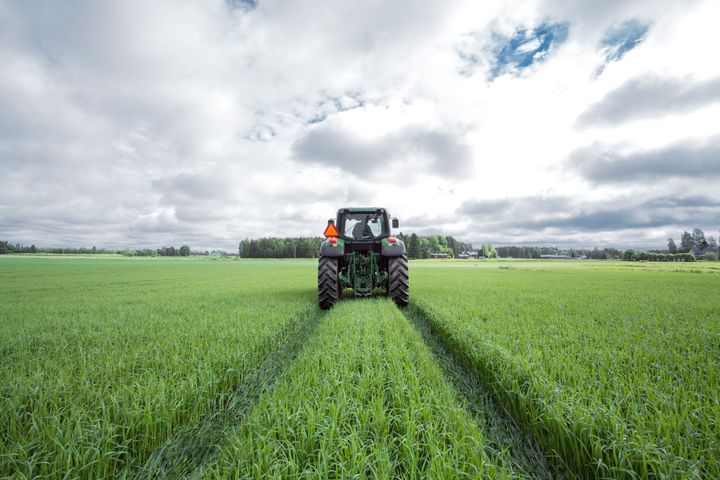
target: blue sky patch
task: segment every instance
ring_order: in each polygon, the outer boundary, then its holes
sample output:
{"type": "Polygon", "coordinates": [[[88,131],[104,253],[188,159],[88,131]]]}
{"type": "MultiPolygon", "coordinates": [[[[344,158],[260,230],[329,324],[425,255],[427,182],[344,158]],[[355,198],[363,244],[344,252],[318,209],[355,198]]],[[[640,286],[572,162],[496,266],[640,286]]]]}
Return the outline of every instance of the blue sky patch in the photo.
{"type": "Polygon", "coordinates": [[[226,0],[228,7],[232,10],[252,10],[256,8],[259,0],[226,0]]]}
{"type": "Polygon", "coordinates": [[[507,73],[515,73],[529,67],[533,64],[543,62],[551,48],[562,43],[567,39],[569,27],[567,22],[552,23],[546,22],[533,29],[517,29],[511,38],[505,37],[495,34],[494,39],[497,45],[493,52],[494,60],[490,72],[490,77],[494,78],[507,73]]]}
{"type": "Polygon", "coordinates": [[[334,96],[328,95],[316,104],[316,111],[305,121],[309,124],[316,124],[325,121],[329,115],[363,107],[365,103],[360,94],[355,92],[349,92],[340,96],[334,96]]]}
{"type": "Polygon", "coordinates": [[[614,61],[618,61],[628,52],[633,49],[644,40],[649,29],[649,23],[644,23],[637,19],[629,19],[608,29],[601,41],[600,44],[605,54],[605,63],[598,68],[597,75],[599,75],[607,64],[614,61]]]}

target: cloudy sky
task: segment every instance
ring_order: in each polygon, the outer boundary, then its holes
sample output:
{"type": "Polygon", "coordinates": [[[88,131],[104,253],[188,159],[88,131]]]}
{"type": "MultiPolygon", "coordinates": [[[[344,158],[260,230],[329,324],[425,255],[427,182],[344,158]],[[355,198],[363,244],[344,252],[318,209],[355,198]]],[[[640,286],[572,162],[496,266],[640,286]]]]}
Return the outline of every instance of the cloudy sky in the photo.
{"type": "Polygon", "coordinates": [[[385,205],[407,232],[450,234],[474,243],[662,247],[667,237],[697,226],[715,236],[720,226],[720,28],[720,3],[715,0],[547,0],[498,2],[401,0],[352,2],[296,0],[0,1],[0,239],[39,245],[157,246],[186,243],[196,248],[235,248],[240,238],[273,235],[318,235],[339,206],[385,205]]]}

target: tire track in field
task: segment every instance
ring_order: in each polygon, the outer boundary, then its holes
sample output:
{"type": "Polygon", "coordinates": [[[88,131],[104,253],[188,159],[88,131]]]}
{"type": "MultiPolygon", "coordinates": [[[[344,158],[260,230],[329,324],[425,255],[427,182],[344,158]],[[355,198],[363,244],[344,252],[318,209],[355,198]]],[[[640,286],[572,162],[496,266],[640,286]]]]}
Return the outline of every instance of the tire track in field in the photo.
{"type": "Polygon", "coordinates": [[[241,382],[222,404],[196,424],[182,428],[154,452],[143,466],[136,472],[124,472],[123,477],[130,477],[137,480],[152,479],[172,479],[202,476],[203,467],[212,462],[220,455],[224,439],[232,429],[241,423],[261,396],[272,390],[275,382],[296,358],[305,343],[314,331],[325,313],[314,306],[304,312],[293,317],[287,328],[275,339],[276,345],[261,362],[258,366],[245,374],[241,382]]]}
{"type": "Polygon", "coordinates": [[[550,464],[542,450],[535,440],[521,431],[512,418],[495,400],[491,392],[470,369],[466,368],[458,357],[441,339],[433,329],[423,312],[415,304],[411,303],[402,312],[409,321],[418,329],[427,345],[434,355],[443,372],[458,393],[460,398],[464,399],[468,410],[484,432],[487,445],[493,453],[504,457],[511,466],[514,472],[535,479],[556,479],[565,477],[550,464]]]}

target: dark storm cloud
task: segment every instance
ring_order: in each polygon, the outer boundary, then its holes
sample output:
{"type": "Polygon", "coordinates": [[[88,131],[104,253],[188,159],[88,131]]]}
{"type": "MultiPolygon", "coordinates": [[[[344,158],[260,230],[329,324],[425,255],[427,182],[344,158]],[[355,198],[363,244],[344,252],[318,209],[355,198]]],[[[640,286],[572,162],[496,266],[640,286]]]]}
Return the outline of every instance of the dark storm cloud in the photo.
{"type": "Polygon", "coordinates": [[[601,145],[595,145],[578,149],[570,155],[568,164],[588,180],[594,183],[620,183],[640,180],[672,178],[672,177],[705,178],[720,175],[720,136],[700,141],[685,141],[658,149],[627,153],[619,153],[601,145]]]}
{"type": "Polygon", "coordinates": [[[611,125],[633,120],[687,112],[720,101],[720,77],[702,81],[694,81],[690,79],[664,78],[651,75],[646,75],[628,81],[616,89],[611,91],[601,100],[592,106],[578,117],[576,125],[580,127],[585,127],[597,125],[611,125]]]}
{"type": "Polygon", "coordinates": [[[466,173],[471,164],[471,151],[454,132],[415,127],[408,127],[374,139],[365,139],[349,131],[335,127],[319,126],[293,144],[293,152],[295,159],[301,162],[335,167],[359,175],[364,175],[371,171],[378,171],[383,166],[390,167],[396,162],[405,163],[411,168],[432,172],[442,176],[456,177],[466,173]]]}

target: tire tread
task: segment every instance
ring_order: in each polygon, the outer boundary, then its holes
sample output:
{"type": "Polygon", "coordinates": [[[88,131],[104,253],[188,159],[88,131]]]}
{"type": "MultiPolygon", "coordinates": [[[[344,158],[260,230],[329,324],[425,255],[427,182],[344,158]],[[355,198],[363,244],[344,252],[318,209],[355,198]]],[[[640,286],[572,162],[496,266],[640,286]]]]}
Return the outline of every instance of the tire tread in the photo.
{"type": "Polygon", "coordinates": [[[318,267],[318,298],[319,306],[323,309],[328,309],[335,305],[340,296],[338,274],[338,261],[336,258],[324,257],[320,257],[318,267]]]}
{"type": "Polygon", "coordinates": [[[403,308],[409,303],[409,269],[407,255],[403,255],[398,257],[392,257],[388,259],[388,296],[393,299],[397,306],[403,308]]]}

